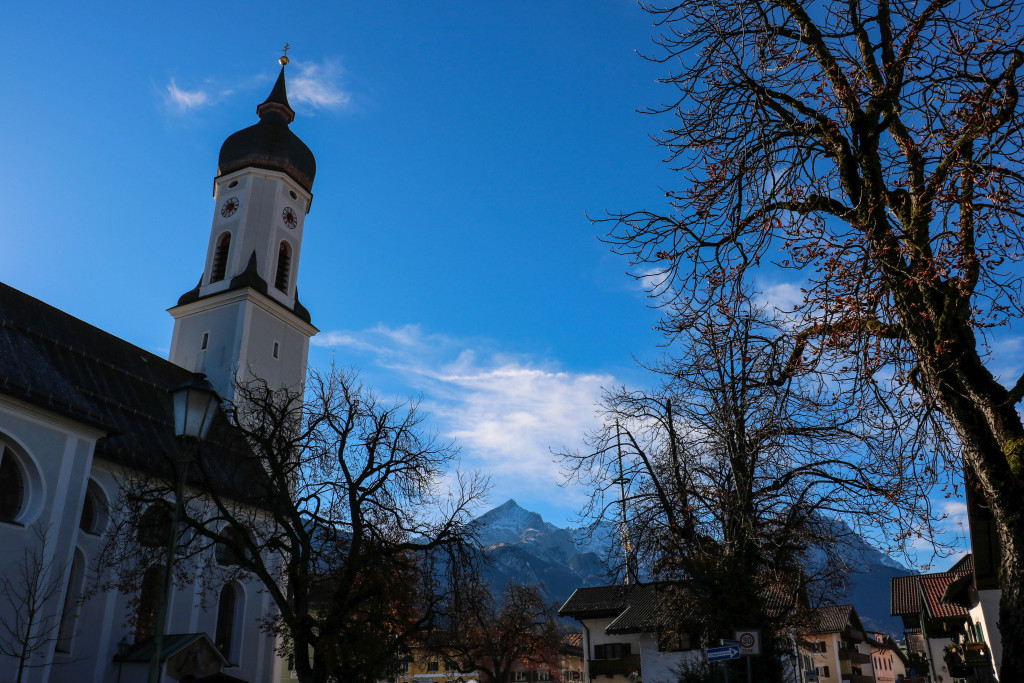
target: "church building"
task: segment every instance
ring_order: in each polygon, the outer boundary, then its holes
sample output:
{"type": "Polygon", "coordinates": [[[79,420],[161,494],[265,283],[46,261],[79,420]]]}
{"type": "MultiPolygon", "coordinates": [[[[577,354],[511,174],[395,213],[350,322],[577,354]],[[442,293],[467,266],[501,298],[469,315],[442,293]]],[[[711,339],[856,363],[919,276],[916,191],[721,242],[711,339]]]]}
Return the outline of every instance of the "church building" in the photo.
{"type": "MultiPolygon", "coordinates": [[[[309,341],[317,331],[298,297],[297,279],[306,216],[310,209],[316,165],[312,152],[289,128],[295,116],[286,96],[285,59],[269,98],[257,106],[258,122],[227,137],[220,151],[209,242],[200,280],[169,309],[175,324],[167,361],[0,282],[0,549],[0,682],[51,683],[74,682],[131,683],[146,681],[161,583],[143,580],[141,591],[86,592],[107,530],[118,514],[116,503],[124,476],[159,474],[158,459],[176,451],[171,391],[203,373],[222,398],[232,399],[236,382],[258,377],[277,387],[301,388],[305,378],[309,341]]],[[[238,579],[213,587],[197,578],[193,585],[174,585],[170,591],[161,655],[161,681],[274,681],[281,675],[274,637],[261,630],[261,622],[274,608],[256,582],[238,579]]]]}

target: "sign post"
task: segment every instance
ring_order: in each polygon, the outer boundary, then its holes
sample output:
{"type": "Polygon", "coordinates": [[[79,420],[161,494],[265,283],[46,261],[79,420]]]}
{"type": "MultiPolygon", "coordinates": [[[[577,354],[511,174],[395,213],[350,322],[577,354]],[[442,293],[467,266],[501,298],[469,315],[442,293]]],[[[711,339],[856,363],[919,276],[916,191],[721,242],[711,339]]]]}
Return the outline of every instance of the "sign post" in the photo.
{"type": "Polygon", "coordinates": [[[745,629],[735,631],[735,640],[738,641],[740,654],[746,657],[747,679],[748,683],[752,683],[751,660],[751,656],[762,654],[760,645],[761,641],[760,630],[754,629],[745,629]]]}
{"type": "Polygon", "coordinates": [[[715,648],[709,648],[705,651],[708,663],[721,662],[725,678],[725,683],[728,683],[728,670],[727,661],[740,658],[740,648],[738,644],[733,644],[729,641],[722,641],[724,646],[715,648]]]}

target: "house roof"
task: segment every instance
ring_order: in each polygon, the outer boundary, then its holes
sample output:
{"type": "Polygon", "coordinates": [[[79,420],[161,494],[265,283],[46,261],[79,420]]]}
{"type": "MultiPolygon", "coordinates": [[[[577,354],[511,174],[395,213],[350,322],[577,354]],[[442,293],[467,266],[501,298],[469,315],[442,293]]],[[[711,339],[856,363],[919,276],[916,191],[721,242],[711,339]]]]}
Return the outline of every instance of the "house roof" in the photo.
{"type": "MultiPolygon", "coordinates": [[[[223,664],[229,664],[229,662],[215,646],[206,633],[188,633],[184,634],[167,634],[163,636],[160,658],[161,663],[184,649],[194,644],[202,642],[221,659],[223,664]]],[[[118,661],[129,663],[141,663],[150,662],[154,649],[154,639],[152,637],[143,639],[129,647],[125,654],[118,657],[118,661]]]]}
{"type": "MultiPolygon", "coordinates": [[[[138,469],[163,474],[170,471],[171,459],[179,451],[174,432],[171,391],[194,376],[187,370],[7,285],[0,283],[0,392],[107,433],[96,442],[95,456],[138,469]]],[[[244,446],[222,417],[216,421],[205,443],[216,450],[217,458],[203,458],[209,485],[245,501],[263,476],[244,455],[244,446]]]]}
{"type": "Polygon", "coordinates": [[[812,611],[808,624],[802,629],[806,633],[839,633],[851,627],[863,631],[860,620],[852,604],[844,605],[833,605],[818,607],[812,611]]]}
{"type": "Polygon", "coordinates": [[[942,600],[943,595],[952,583],[966,574],[943,573],[939,574],[925,575],[920,577],[920,589],[927,612],[932,618],[940,619],[951,618],[962,618],[968,616],[968,609],[958,604],[946,602],[942,600]]]}
{"type": "Polygon", "coordinates": [[[891,582],[891,616],[897,616],[920,614],[920,600],[917,575],[893,576],[891,582]]]}
{"type": "Polygon", "coordinates": [[[658,584],[629,584],[578,588],[559,610],[559,616],[568,616],[581,620],[589,618],[614,617],[613,621],[604,629],[608,634],[651,632],[657,629],[662,603],[662,591],[658,584]]]}
{"type": "Polygon", "coordinates": [[[967,611],[955,605],[943,601],[944,594],[951,585],[959,579],[970,576],[974,570],[973,554],[968,554],[958,560],[948,571],[928,574],[893,577],[891,581],[891,616],[904,616],[920,614],[923,604],[927,607],[930,615],[934,618],[962,617],[967,611]]]}

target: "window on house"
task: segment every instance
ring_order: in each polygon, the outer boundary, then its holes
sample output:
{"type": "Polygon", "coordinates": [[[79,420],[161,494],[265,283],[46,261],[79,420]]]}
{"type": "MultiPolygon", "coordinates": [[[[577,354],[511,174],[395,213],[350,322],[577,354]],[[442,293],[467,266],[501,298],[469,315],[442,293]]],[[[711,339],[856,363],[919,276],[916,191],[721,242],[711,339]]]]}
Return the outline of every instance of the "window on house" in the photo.
{"type": "Polygon", "coordinates": [[[84,575],[84,559],[80,551],[76,550],[69,575],[55,649],[59,652],[66,653],[71,652],[71,643],[74,635],[78,609],[78,601],[81,595],[84,575]]]}
{"type": "Polygon", "coordinates": [[[529,680],[528,672],[524,671],[513,671],[513,681],[520,682],[529,680]]]}
{"type": "Polygon", "coordinates": [[[409,673],[410,667],[410,666],[409,662],[403,662],[401,665],[401,673],[409,673]]]}
{"type": "Polygon", "coordinates": [[[594,659],[620,659],[631,655],[631,647],[630,643],[607,643],[600,645],[594,645],[594,659]]]}
{"type": "Polygon", "coordinates": [[[169,543],[172,523],[172,514],[168,504],[162,502],[154,504],[147,508],[140,518],[138,526],[138,541],[142,546],[152,548],[165,547],[169,543]]]}
{"type": "Polygon", "coordinates": [[[291,249],[289,245],[286,241],[282,241],[279,248],[278,263],[275,282],[275,287],[282,292],[287,292],[289,276],[291,255],[291,249]]]}
{"type": "Polygon", "coordinates": [[[537,681],[551,681],[552,679],[551,672],[546,669],[539,669],[537,672],[537,681]]]}
{"type": "Polygon", "coordinates": [[[208,332],[204,332],[201,343],[201,350],[205,350],[208,348],[209,334],[208,332]]]}
{"type": "Polygon", "coordinates": [[[233,652],[233,643],[236,626],[238,599],[238,588],[233,582],[224,586],[220,592],[214,643],[227,660],[233,663],[238,653],[233,652]]]}
{"type": "Polygon", "coordinates": [[[279,358],[279,350],[280,346],[278,341],[277,343],[276,340],[273,344],[273,358],[276,358],[275,359],[279,358]]]}
{"type": "Polygon", "coordinates": [[[825,677],[829,677],[830,675],[828,666],[823,666],[821,669],[821,674],[825,677]]]}
{"type": "Polygon", "coordinates": [[[24,472],[12,451],[0,441],[0,521],[15,523],[24,506],[26,495],[26,480],[24,472]]]}
{"type": "Polygon", "coordinates": [[[139,598],[137,603],[135,619],[135,641],[154,636],[163,581],[164,565],[156,565],[147,569],[143,577],[139,598]]]}
{"type": "Polygon", "coordinates": [[[658,649],[663,652],[678,652],[690,650],[690,638],[686,633],[664,632],[659,634],[658,645],[658,649]]]}
{"type": "Polygon", "coordinates": [[[436,661],[430,661],[427,665],[427,672],[435,672],[439,671],[439,663],[436,661]]]}
{"type": "Polygon", "coordinates": [[[231,235],[229,232],[224,232],[217,240],[212,266],[210,282],[217,282],[224,279],[226,271],[226,266],[230,249],[231,235]]]}

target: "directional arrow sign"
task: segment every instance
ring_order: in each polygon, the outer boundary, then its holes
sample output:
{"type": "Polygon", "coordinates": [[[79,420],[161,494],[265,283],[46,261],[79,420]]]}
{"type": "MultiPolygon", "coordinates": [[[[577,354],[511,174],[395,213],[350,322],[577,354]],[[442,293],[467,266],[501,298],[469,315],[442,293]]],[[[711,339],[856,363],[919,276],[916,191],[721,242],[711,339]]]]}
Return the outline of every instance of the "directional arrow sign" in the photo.
{"type": "Polygon", "coordinates": [[[734,659],[738,659],[740,655],[740,648],[737,646],[729,645],[727,646],[707,649],[707,662],[716,662],[734,659]]]}

